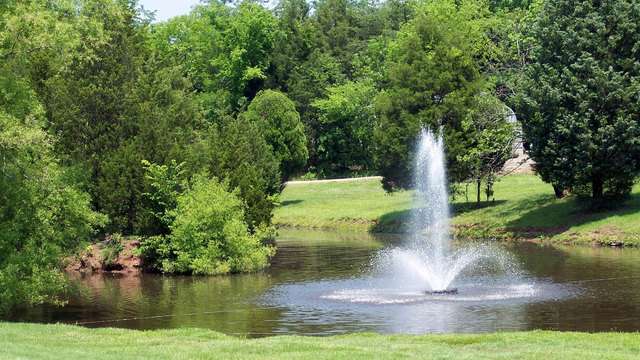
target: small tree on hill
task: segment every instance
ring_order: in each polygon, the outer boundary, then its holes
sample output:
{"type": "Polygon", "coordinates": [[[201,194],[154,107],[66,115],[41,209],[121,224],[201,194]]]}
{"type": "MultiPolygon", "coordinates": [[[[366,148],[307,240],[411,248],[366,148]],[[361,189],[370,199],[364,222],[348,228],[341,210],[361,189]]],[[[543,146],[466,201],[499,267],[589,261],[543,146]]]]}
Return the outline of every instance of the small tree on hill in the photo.
{"type": "Polygon", "coordinates": [[[458,160],[466,169],[468,176],[466,182],[476,183],[476,202],[480,204],[482,184],[485,184],[485,193],[488,201],[493,195],[493,186],[499,174],[503,169],[505,164],[513,155],[513,147],[516,133],[513,123],[509,121],[510,110],[496,98],[488,95],[478,98],[477,106],[471,111],[469,118],[463,125],[472,135],[467,151],[461,155],[458,160]]]}

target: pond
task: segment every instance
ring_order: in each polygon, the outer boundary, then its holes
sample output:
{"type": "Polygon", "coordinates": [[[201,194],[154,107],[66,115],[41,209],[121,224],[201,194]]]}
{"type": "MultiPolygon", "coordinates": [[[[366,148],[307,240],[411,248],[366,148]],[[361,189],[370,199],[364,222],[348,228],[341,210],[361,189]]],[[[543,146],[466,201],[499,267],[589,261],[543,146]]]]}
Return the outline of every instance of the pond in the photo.
{"type": "MultiPolygon", "coordinates": [[[[75,289],[65,307],[44,306],[19,310],[6,319],[10,321],[77,324],[89,327],[118,327],[136,329],[153,329],[187,327],[207,328],[228,334],[255,337],[285,334],[328,335],[356,332],[400,333],[513,331],[537,329],[588,331],[640,331],[640,251],[635,249],[588,248],[559,248],[530,243],[500,244],[521,266],[520,282],[507,292],[513,296],[473,297],[472,293],[434,298],[409,294],[386,301],[384,296],[368,297],[368,286],[373,286],[368,276],[373,261],[382,249],[397,246],[401,240],[397,237],[342,233],[281,230],[278,240],[278,252],[269,269],[257,274],[211,277],[165,276],[155,274],[74,276],[75,289]]],[[[482,280],[474,279],[477,288],[484,286],[482,280]]]]}

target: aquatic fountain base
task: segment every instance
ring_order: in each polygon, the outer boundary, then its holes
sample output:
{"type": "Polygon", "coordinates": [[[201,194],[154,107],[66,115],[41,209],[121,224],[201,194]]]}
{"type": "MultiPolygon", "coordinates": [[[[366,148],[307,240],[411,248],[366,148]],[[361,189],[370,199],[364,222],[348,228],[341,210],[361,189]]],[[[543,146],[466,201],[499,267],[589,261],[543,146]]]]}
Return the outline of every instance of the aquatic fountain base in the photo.
{"type": "Polygon", "coordinates": [[[452,288],[454,289],[449,289],[433,291],[425,291],[425,294],[430,295],[453,295],[458,294],[458,289],[456,288],[452,288]]]}

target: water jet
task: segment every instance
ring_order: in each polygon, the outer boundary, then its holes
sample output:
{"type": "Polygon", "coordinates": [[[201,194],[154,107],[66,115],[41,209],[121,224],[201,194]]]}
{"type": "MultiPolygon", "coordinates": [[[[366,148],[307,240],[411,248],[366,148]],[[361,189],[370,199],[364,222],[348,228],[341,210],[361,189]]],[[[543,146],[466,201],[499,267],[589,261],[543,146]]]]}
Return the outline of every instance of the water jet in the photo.
{"type": "Polygon", "coordinates": [[[450,232],[450,218],[449,197],[444,139],[441,132],[435,133],[429,129],[422,129],[417,143],[414,167],[414,203],[411,219],[410,236],[403,247],[384,254],[393,265],[392,271],[396,278],[405,279],[405,283],[412,282],[426,293],[436,295],[440,294],[457,295],[459,290],[452,285],[464,271],[472,270],[484,262],[492,262],[504,267],[509,266],[507,258],[490,247],[470,246],[454,249],[450,232]]]}

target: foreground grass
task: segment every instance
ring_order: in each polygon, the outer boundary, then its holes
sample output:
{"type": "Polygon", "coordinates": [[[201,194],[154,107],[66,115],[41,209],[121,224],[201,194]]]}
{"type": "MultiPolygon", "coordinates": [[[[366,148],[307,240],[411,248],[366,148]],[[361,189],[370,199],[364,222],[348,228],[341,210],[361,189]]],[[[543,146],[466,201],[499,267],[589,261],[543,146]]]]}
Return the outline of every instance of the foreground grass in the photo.
{"type": "Polygon", "coordinates": [[[89,329],[71,326],[0,323],[0,359],[84,359],[90,358],[109,359],[300,359],[390,359],[403,358],[464,359],[636,359],[640,351],[640,334],[606,333],[595,334],[548,332],[541,331],[512,333],[498,333],[482,335],[424,335],[420,336],[357,334],[343,336],[319,338],[290,336],[258,339],[241,339],[206,330],[187,329],[148,331],[144,332],[120,329],[89,329]]]}
{"type": "MultiPolygon", "coordinates": [[[[453,203],[455,233],[461,237],[514,239],[519,238],[538,238],[553,242],[589,244],[593,243],[610,244],[640,245],[640,185],[634,188],[631,198],[613,210],[592,213],[575,197],[560,199],[554,198],[552,188],[533,175],[512,175],[504,178],[495,185],[496,201],[476,204],[458,196],[453,203]]],[[[274,220],[277,225],[287,227],[349,229],[358,231],[391,232],[402,231],[408,222],[412,195],[408,190],[390,194],[383,191],[378,180],[361,180],[347,183],[306,183],[287,186],[281,197],[281,206],[276,210],[274,220]]]]}

